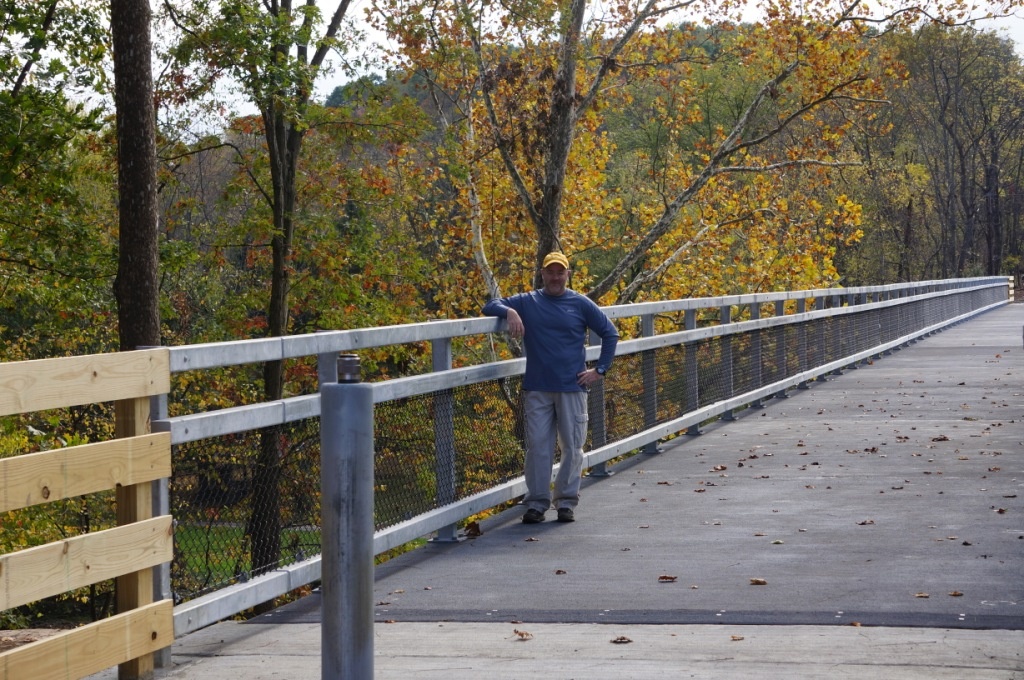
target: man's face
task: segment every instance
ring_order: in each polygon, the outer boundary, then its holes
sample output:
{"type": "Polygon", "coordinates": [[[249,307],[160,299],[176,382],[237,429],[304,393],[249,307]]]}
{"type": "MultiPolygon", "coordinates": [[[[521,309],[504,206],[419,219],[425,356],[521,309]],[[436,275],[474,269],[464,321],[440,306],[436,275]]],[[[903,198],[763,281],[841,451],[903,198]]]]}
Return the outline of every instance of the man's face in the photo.
{"type": "Polygon", "coordinates": [[[544,286],[544,292],[550,295],[557,296],[561,295],[565,292],[568,280],[569,271],[560,264],[554,263],[542,269],[541,268],[542,279],[544,286]]]}

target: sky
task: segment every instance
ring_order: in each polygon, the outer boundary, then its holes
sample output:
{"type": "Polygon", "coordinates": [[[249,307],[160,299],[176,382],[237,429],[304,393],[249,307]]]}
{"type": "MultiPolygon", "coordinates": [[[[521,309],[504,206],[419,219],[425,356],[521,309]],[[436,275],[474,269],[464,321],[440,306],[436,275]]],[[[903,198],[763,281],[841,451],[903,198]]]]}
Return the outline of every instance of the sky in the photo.
{"type": "Polygon", "coordinates": [[[982,21],[978,23],[979,28],[986,30],[994,30],[998,33],[1013,40],[1016,46],[1016,53],[1024,59],[1024,10],[1017,10],[1017,15],[1009,17],[982,21]]]}

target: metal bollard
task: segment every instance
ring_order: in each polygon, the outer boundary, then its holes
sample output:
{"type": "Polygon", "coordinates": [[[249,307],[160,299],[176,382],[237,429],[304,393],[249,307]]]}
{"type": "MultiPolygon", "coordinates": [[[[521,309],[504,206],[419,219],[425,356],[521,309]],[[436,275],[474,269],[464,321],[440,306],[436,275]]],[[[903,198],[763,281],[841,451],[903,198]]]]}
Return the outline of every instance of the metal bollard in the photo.
{"type": "Polygon", "coordinates": [[[338,362],[339,383],[321,384],[321,425],[322,601],[322,680],[373,680],[373,549],[374,531],[373,488],[374,456],[373,385],[360,383],[359,358],[355,355],[340,355],[338,362]]]}

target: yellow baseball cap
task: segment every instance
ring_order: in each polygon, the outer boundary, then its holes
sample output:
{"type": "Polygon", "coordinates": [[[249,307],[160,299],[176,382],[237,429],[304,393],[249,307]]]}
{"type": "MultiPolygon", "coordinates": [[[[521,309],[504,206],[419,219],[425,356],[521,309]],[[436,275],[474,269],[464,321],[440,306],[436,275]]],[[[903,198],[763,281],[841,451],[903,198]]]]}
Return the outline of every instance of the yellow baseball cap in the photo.
{"type": "Polygon", "coordinates": [[[548,254],[543,261],[542,268],[546,268],[552,264],[560,264],[567,269],[569,269],[569,263],[565,255],[560,252],[555,251],[548,254]]]}

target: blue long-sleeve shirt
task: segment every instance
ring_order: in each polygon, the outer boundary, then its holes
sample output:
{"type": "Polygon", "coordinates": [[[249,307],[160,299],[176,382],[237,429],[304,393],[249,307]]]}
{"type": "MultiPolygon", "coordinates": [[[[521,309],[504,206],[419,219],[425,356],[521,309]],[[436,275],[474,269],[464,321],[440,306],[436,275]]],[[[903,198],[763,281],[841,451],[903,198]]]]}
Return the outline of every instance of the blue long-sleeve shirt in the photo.
{"type": "Polygon", "coordinates": [[[485,315],[506,318],[508,309],[514,309],[522,320],[525,328],[524,343],[526,355],[526,367],[522,389],[534,391],[563,392],[586,391],[577,382],[577,374],[585,370],[586,340],[587,328],[593,330],[601,339],[601,352],[596,366],[607,370],[612,363],[619,335],[614,325],[592,300],[567,288],[561,296],[552,296],[538,290],[490,300],[482,310],[485,315]]]}

